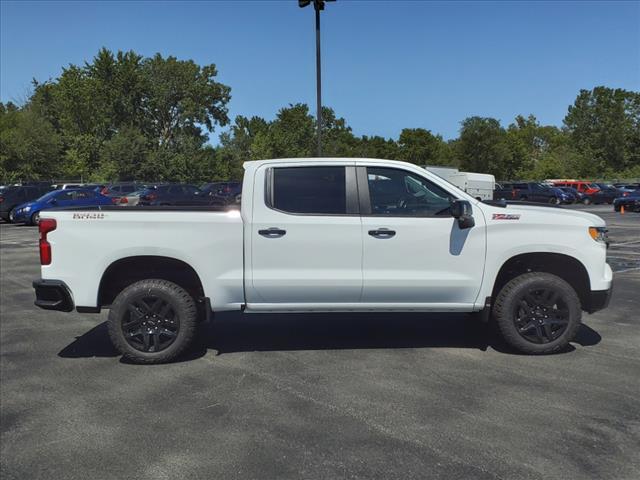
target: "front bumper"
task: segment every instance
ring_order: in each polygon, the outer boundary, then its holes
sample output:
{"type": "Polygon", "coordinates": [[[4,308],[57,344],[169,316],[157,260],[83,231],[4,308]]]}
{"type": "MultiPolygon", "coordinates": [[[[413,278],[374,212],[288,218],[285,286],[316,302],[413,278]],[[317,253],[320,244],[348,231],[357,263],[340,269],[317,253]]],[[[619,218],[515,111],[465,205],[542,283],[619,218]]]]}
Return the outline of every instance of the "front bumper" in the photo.
{"type": "Polygon", "coordinates": [[[585,310],[589,313],[593,313],[603,309],[607,308],[610,302],[612,293],[613,285],[607,290],[602,290],[590,291],[587,301],[588,305],[587,303],[585,310]]]}
{"type": "Polygon", "coordinates": [[[39,307],[48,310],[55,310],[69,312],[74,309],[74,303],[69,289],[64,282],[57,280],[37,280],[32,283],[35,290],[36,298],[34,304],[39,307]]]}

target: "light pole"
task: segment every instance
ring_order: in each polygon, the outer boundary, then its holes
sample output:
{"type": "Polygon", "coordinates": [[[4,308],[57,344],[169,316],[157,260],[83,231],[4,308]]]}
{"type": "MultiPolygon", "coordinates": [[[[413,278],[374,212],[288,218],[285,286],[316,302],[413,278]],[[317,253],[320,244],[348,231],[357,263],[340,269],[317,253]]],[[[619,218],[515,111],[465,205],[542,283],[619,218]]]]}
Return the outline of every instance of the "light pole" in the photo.
{"type": "Polygon", "coordinates": [[[313,3],[315,12],[316,51],[316,69],[317,91],[317,157],[321,157],[321,138],[322,118],[321,85],[321,61],[320,38],[320,11],[324,9],[325,2],[334,0],[298,0],[299,7],[303,8],[313,3]]]}

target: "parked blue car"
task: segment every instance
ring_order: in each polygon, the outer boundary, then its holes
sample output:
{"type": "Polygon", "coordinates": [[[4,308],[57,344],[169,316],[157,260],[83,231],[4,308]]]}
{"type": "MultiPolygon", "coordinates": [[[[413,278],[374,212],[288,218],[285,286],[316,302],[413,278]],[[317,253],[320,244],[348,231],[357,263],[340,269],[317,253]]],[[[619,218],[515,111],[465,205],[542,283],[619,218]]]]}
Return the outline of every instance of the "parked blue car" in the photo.
{"type": "Polygon", "coordinates": [[[616,198],[613,203],[614,207],[614,211],[620,212],[622,207],[627,211],[631,211],[640,212],[640,190],[635,191],[626,196],[616,198]]]}
{"type": "Polygon", "coordinates": [[[51,191],[36,200],[19,205],[12,211],[13,218],[10,220],[16,223],[25,223],[31,225],[35,225],[38,223],[41,211],[52,208],[63,207],[85,207],[99,205],[112,205],[112,200],[108,197],[103,195],[93,190],[83,189],[66,189],[51,191]]]}

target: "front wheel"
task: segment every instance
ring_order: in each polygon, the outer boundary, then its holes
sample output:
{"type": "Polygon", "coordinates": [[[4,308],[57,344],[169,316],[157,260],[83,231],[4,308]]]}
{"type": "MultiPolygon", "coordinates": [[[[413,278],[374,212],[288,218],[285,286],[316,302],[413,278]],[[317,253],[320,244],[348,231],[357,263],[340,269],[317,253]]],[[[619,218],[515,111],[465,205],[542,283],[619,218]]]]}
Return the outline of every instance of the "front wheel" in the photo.
{"type": "Polygon", "coordinates": [[[542,272],[531,272],[519,276],[513,279],[502,288],[496,299],[493,312],[498,329],[505,341],[512,347],[523,353],[530,354],[545,354],[554,353],[564,349],[575,336],[581,322],[581,304],[576,292],[566,281],[555,275],[542,272]]]}
{"type": "Polygon", "coordinates": [[[562,201],[558,198],[556,197],[552,197],[549,199],[549,203],[555,205],[559,205],[561,202],[562,201]]]}
{"type": "Polygon", "coordinates": [[[583,204],[585,205],[589,205],[593,202],[592,201],[589,197],[585,197],[583,200],[583,204]]]}
{"type": "Polygon", "coordinates": [[[151,364],[171,362],[192,344],[197,326],[197,308],[193,297],[179,285],[165,280],[150,279],[136,282],[123,290],[116,298],[111,308],[108,319],[109,334],[114,346],[126,358],[137,363],[151,364]]]}

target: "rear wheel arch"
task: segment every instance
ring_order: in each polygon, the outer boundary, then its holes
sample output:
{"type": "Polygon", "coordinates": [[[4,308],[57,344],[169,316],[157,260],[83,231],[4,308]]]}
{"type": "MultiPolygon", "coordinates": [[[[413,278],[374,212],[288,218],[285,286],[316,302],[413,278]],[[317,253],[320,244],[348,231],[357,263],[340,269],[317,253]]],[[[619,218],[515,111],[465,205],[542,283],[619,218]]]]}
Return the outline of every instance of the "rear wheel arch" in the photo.
{"type": "Polygon", "coordinates": [[[121,258],[111,263],[103,273],[98,290],[98,307],[109,307],[113,302],[118,294],[130,285],[141,280],[154,279],[165,280],[176,284],[185,290],[196,300],[204,298],[204,289],[200,278],[196,271],[187,262],[171,257],[146,255],[121,258]]]}
{"type": "Polygon", "coordinates": [[[559,277],[568,283],[576,292],[583,307],[589,304],[590,286],[590,281],[587,270],[579,260],[569,255],[545,252],[534,252],[514,256],[505,261],[498,272],[495,278],[492,293],[492,298],[496,298],[503,287],[513,279],[525,273],[538,272],[550,273],[559,277]]]}

